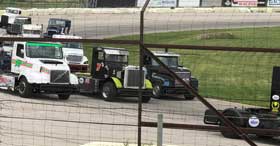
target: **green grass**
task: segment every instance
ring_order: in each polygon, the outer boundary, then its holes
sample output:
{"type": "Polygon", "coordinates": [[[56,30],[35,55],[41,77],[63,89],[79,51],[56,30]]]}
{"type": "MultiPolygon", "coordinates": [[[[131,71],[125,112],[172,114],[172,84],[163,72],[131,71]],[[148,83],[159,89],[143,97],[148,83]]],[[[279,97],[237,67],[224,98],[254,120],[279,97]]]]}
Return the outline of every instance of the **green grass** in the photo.
{"type": "MultiPolygon", "coordinates": [[[[272,67],[280,64],[280,53],[258,53],[236,52],[210,51],[188,50],[183,50],[173,49],[169,51],[180,53],[181,57],[180,63],[186,67],[192,70],[192,74],[199,79],[199,93],[204,96],[213,98],[261,106],[269,106],[270,89],[271,85],[272,67]]],[[[220,46],[245,47],[272,48],[280,48],[280,27],[273,27],[271,28],[255,28],[233,29],[214,30],[202,31],[192,31],[174,32],[151,34],[145,34],[145,43],[152,43],[176,44],[195,45],[220,46]],[[200,37],[206,34],[213,38],[203,39],[200,37]],[[221,33],[224,38],[218,37],[221,33]]],[[[138,64],[138,46],[120,45],[113,45],[117,47],[124,47],[130,49],[130,64],[138,64]]],[[[137,35],[116,37],[112,39],[138,39],[137,35]]],[[[90,50],[87,46],[86,52],[90,55],[90,50]]]]}

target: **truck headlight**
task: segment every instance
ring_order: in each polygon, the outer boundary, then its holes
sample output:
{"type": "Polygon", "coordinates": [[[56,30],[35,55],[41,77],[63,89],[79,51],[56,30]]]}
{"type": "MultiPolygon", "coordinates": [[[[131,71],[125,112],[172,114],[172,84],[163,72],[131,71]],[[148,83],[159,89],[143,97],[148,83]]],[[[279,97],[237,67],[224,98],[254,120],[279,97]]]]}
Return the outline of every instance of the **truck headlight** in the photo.
{"type": "Polygon", "coordinates": [[[79,78],[79,83],[82,84],[84,83],[84,78],[79,78]]]}

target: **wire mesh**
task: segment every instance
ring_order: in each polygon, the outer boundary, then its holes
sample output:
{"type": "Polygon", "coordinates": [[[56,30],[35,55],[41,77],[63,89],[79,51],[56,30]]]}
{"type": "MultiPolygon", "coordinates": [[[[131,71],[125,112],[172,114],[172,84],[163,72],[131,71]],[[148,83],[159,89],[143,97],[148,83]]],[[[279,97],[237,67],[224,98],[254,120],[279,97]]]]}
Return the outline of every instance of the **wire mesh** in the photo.
{"type": "MultiPolygon", "coordinates": [[[[56,95],[39,95],[33,98],[27,99],[20,98],[15,94],[1,90],[0,96],[1,114],[1,145],[21,146],[26,145],[47,146],[80,145],[92,142],[113,142],[106,145],[116,146],[118,142],[122,145],[137,143],[137,98],[119,98],[117,102],[105,102],[96,95],[72,95],[68,101],[58,101],[56,95]]],[[[145,43],[210,46],[265,48],[279,48],[279,13],[251,13],[246,10],[224,9],[214,12],[208,9],[181,8],[159,9],[148,8],[145,14],[145,43]]],[[[242,52],[216,51],[171,48],[167,51],[179,54],[179,65],[188,68],[191,72],[192,76],[198,79],[199,83],[198,93],[204,97],[218,109],[235,108],[257,108],[261,107],[269,108],[270,103],[272,68],[279,65],[279,53],[242,52]]],[[[57,9],[31,9],[23,10],[23,15],[32,17],[32,24],[43,24],[43,32],[46,32],[49,18],[70,19],[72,23],[70,34],[81,36],[86,39],[101,39],[106,38],[122,40],[139,40],[140,12],[138,8],[132,9],[78,9],[88,6],[81,1],[61,1],[54,3],[34,0],[28,2],[0,1],[3,8],[9,6],[25,8],[59,8],[57,9]]],[[[165,123],[204,125],[204,113],[207,108],[199,100],[185,100],[183,95],[152,98],[150,102],[143,105],[143,122],[157,122],[157,114],[163,114],[165,123]]],[[[247,145],[243,140],[224,138],[219,132],[186,130],[182,129],[172,129],[164,128],[164,144],[178,145],[182,146],[191,145],[208,146],[241,145],[247,145]]],[[[91,64],[92,56],[92,47],[97,46],[105,46],[129,49],[129,65],[139,65],[139,46],[133,45],[120,45],[93,43],[83,42],[85,55],[91,64]]],[[[148,145],[156,144],[157,130],[153,128],[142,126],[142,143],[148,145]]],[[[262,139],[250,134],[251,139],[259,145],[279,145],[279,136],[272,139],[262,139]]],[[[6,33],[4,29],[0,29],[1,36],[15,36],[6,33]]],[[[164,51],[166,49],[148,48],[153,51],[164,51]]],[[[204,0],[204,5],[210,5],[204,0]]]]}

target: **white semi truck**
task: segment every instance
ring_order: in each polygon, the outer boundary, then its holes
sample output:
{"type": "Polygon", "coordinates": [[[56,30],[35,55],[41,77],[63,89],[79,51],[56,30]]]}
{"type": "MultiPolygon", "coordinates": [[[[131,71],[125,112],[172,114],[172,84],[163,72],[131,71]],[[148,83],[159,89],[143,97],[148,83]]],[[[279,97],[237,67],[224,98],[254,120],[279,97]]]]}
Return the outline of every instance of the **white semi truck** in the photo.
{"type": "Polygon", "coordinates": [[[43,29],[43,25],[40,25],[36,24],[38,25],[30,24],[24,24],[22,27],[22,33],[21,33],[23,37],[34,38],[41,38],[42,36],[43,29]]]}
{"type": "MultiPolygon", "coordinates": [[[[87,72],[88,70],[88,58],[84,55],[84,51],[83,44],[78,42],[62,42],[63,46],[63,53],[65,62],[67,62],[70,67],[72,73],[73,72],[87,72]]],[[[60,39],[82,39],[82,37],[73,35],[54,35],[51,37],[55,38],[60,39]]]]}
{"type": "Polygon", "coordinates": [[[5,49],[0,50],[0,88],[14,91],[18,91],[19,95],[26,98],[31,97],[35,93],[40,93],[57,94],[60,99],[65,100],[69,98],[71,94],[78,91],[78,79],[75,75],[71,73],[68,64],[63,60],[62,45],[58,43],[29,42],[14,42],[14,46],[11,53],[3,51],[5,49]]]}
{"type": "Polygon", "coordinates": [[[20,15],[21,15],[22,11],[22,10],[18,8],[8,7],[5,9],[5,13],[1,16],[0,21],[0,27],[7,27],[9,25],[13,24],[16,17],[20,15]]]}

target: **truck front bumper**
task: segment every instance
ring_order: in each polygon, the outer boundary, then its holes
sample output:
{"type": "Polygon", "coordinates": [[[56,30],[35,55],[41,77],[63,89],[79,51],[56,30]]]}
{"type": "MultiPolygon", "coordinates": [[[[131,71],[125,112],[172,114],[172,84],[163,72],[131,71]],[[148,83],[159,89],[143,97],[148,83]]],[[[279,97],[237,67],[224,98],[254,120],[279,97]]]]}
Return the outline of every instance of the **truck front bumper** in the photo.
{"type": "Polygon", "coordinates": [[[85,73],[88,71],[88,65],[84,64],[69,64],[70,69],[72,73],[78,72],[85,73]]]}
{"type": "MultiPolygon", "coordinates": [[[[139,96],[139,92],[138,91],[140,90],[136,89],[131,89],[122,88],[118,89],[118,94],[122,96],[126,96],[137,97],[139,96]]],[[[142,89],[142,96],[145,97],[151,97],[153,96],[152,91],[152,89],[142,89]]]]}
{"type": "Polygon", "coordinates": [[[34,91],[38,93],[56,94],[71,94],[78,93],[79,91],[78,85],[64,84],[33,84],[34,91]]]}
{"type": "MultiPolygon", "coordinates": [[[[170,94],[178,94],[183,95],[181,94],[187,95],[191,95],[191,93],[182,85],[178,86],[162,86],[161,88],[161,92],[163,95],[170,94]]],[[[199,84],[197,79],[195,78],[191,78],[190,84],[197,92],[198,90],[198,84],[199,84]]]]}

